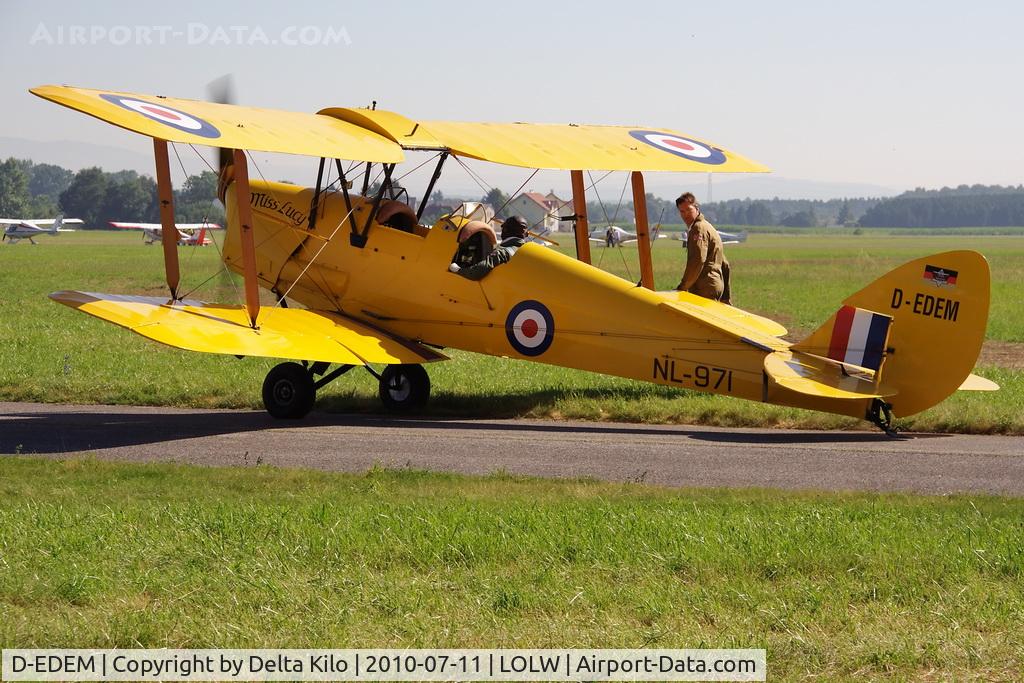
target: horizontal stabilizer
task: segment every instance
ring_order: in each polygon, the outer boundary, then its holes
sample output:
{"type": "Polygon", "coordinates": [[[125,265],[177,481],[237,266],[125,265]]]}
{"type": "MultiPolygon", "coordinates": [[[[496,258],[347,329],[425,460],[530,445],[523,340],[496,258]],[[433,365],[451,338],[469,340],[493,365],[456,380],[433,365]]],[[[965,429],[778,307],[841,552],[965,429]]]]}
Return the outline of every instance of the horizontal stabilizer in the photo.
{"type": "Polygon", "coordinates": [[[780,386],[802,394],[824,398],[837,399],[860,399],[881,398],[895,395],[897,391],[891,388],[877,385],[869,375],[864,375],[848,373],[841,364],[815,355],[799,352],[777,352],[767,356],[764,363],[764,370],[770,379],[780,386]]]}
{"type": "Polygon", "coordinates": [[[788,342],[781,342],[778,338],[788,333],[786,328],[773,320],[747,312],[742,309],[685,292],[672,291],[657,293],[667,300],[663,305],[686,315],[703,321],[708,324],[725,330],[737,336],[756,340],[763,345],[773,348],[785,348],[789,346],[788,342]]]}
{"type": "Polygon", "coordinates": [[[971,373],[958,388],[958,390],[965,391],[996,391],[1000,388],[998,384],[986,378],[972,374],[971,373]]]}
{"type": "Polygon", "coordinates": [[[250,327],[245,307],[185,300],[173,301],[159,297],[131,296],[71,291],[51,293],[50,299],[126,328],[143,336],[173,347],[201,352],[327,362],[352,365],[381,364],[417,364],[446,359],[446,357],[420,344],[385,333],[368,325],[332,312],[273,307],[261,307],[256,329],[250,327]]]}

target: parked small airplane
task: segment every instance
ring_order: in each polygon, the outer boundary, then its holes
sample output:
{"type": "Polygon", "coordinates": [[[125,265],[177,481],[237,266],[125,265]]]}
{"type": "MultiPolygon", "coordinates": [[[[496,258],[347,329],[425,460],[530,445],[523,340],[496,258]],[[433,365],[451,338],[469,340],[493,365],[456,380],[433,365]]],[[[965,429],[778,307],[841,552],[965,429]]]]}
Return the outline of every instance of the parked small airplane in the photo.
{"type": "Polygon", "coordinates": [[[552,233],[552,229],[547,227],[541,228],[538,227],[536,230],[530,230],[528,233],[527,241],[544,246],[556,246],[559,244],[548,236],[552,233]]]}
{"type": "MultiPolygon", "coordinates": [[[[212,244],[212,238],[206,234],[207,230],[221,229],[220,225],[213,223],[176,223],[175,227],[179,233],[177,243],[182,246],[204,246],[212,244]]],[[[162,240],[162,225],[155,223],[142,223],[120,222],[111,221],[111,225],[118,228],[142,230],[144,242],[148,245],[162,240]]]]}
{"type": "Polygon", "coordinates": [[[923,256],[893,269],[846,298],[816,332],[794,344],[781,324],[744,310],[686,292],[655,290],[643,172],[765,172],[767,168],[715,144],[669,130],[616,126],[416,121],[389,110],[334,107],[312,114],[63,86],[32,88],[33,94],[153,139],[168,297],[60,290],[51,299],[173,347],[208,353],[287,359],[268,372],[263,384],[263,404],[274,417],[299,418],[313,407],[317,391],[354,368],[363,367],[378,380],[380,399],[392,410],[416,410],[428,400],[431,382],[423,364],[447,359],[439,350],[450,348],[608,374],[690,390],[863,418],[892,434],[894,414],[913,416],[961,390],[995,390],[997,384],[971,373],[984,341],[990,301],[990,269],[980,252],[957,250],[923,256]],[[529,243],[479,281],[452,272],[451,263],[463,263],[467,248],[495,244],[492,227],[447,214],[429,227],[419,221],[447,158],[460,157],[525,168],[569,171],[572,188],[576,258],[529,243]],[[225,204],[228,226],[222,256],[225,265],[243,277],[244,303],[226,304],[180,298],[168,142],[220,147],[219,196],[225,204]],[[638,285],[591,266],[584,170],[629,172],[632,186],[641,279],[638,285]],[[313,156],[319,163],[315,187],[249,179],[252,162],[245,149],[313,156]],[[407,151],[433,153],[438,162],[418,208],[397,200],[392,174],[407,151]],[[359,163],[363,190],[350,193],[343,159],[359,163]],[[260,286],[276,294],[279,306],[261,305],[260,286]],[[368,192],[375,165],[382,182],[368,192]],[[285,307],[289,299],[305,307],[285,307]]]}
{"type": "MultiPolygon", "coordinates": [[[[617,226],[612,225],[604,229],[599,228],[590,232],[589,236],[589,240],[599,246],[610,247],[636,243],[638,239],[637,234],[629,232],[617,226]]],[[[665,238],[666,235],[660,235],[660,224],[651,231],[649,239],[652,244],[657,239],[665,238]]]]}
{"type": "Polygon", "coordinates": [[[0,225],[4,226],[4,233],[1,241],[10,240],[12,244],[27,238],[32,244],[36,244],[33,238],[42,234],[55,235],[59,232],[73,232],[74,230],[61,227],[67,224],[83,224],[81,219],[64,219],[62,215],[58,215],[55,219],[0,219],[0,225]]]}
{"type": "MultiPolygon", "coordinates": [[[[721,239],[723,244],[738,244],[746,241],[748,236],[747,232],[732,233],[716,229],[721,239]]],[[[683,241],[684,248],[686,248],[686,240],[687,232],[684,230],[680,232],[674,232],[672,235],[672,239],[683,241]]]]}

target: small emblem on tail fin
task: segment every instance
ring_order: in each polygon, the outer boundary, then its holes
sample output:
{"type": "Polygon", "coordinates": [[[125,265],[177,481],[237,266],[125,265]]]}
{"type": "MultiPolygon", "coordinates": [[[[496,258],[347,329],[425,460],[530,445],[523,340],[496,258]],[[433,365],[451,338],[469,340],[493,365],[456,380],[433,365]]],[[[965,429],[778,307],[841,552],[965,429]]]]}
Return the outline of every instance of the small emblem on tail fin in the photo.
{"type": "Polygon", "coordinates": [[[842,307],[837,313],[829,345],[828,357],[832,359],[877,371],[881,365],[892,317],[847,305],[842,307]]]}
{"type": "Polygon", "coordinates": [[[923,277],[925,281],[929,282],[937,287],[956,287],[958,271],[943,268],[930,265],[926,265],[923,277]]]}

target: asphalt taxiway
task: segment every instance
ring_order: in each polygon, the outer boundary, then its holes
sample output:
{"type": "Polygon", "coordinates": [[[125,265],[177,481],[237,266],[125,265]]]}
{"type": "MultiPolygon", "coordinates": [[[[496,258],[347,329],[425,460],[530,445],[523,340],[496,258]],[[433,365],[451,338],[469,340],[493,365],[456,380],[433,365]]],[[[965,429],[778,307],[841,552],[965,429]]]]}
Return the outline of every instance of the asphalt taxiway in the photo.
{"type": "Polygon", "coordinates": [[[633,481],[675,487],[759,487],[798,490],[917,492],[930,494],[975,493],[1024,496],[1024,438],[1004,436],[911,434],[894,440],[877,431],[817,431],[746,429],[562,421],[416,418],[313,413],[301,421],[277,421],[261,411],[185,409],[119,406],[0,403],[0,453],[58,457],[89,456],[118,461],[167,461],[214,466],[251,466],[256,464],[360,472],[375,465],[483,475],[499,470],[516,474],[557,478],[589,477],[610,481],[633,481]]]}

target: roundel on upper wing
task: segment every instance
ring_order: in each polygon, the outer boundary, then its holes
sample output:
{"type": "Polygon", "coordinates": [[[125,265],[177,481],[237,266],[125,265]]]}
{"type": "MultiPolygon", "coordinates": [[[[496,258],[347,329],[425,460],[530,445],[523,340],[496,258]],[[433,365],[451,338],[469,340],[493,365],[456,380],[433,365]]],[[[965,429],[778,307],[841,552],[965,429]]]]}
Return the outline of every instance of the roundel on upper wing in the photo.
{"type": "Polygon", "coordinates": [[[511,309],[506,319],[506,335],[512,347],[521,354],[528,356],[538,356],[544,353],[550,346],[554,337],[554,322],[553,317],[548,308],[539,301],[527,300],[518,304],[511,309]]]}
{"type": "Polygon", "coordinates": [[[648,130],[632,130],[629,135],[653,147],[696,162],[712,165],[718,165],[726,162],[728,157],[719,149],[694,140],[677,135],[648,130]]]}
{"type": "Polygon", "coordinates": [[[219,130],[207,121],[161,104],[149,102],[135,98],[111,94],[100,94],[100,98],[129,110],[134,111],[150,119],[182,131],[208,138],[216,138],[221,136],[219,130]]]}

